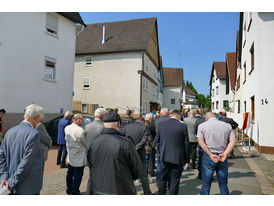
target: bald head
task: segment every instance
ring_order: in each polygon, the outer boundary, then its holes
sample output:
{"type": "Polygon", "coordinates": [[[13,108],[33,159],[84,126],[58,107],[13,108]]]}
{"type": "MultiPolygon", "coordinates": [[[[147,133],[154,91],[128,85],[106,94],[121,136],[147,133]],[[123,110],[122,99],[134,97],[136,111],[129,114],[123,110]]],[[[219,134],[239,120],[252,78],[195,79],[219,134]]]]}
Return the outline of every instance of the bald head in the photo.
{"type": "Polygon", "coordinates": [[[205,116],[207,120],[211,119],[212,118],[216,118],[216,115],[212,112],[207,112],[205,116]]]}

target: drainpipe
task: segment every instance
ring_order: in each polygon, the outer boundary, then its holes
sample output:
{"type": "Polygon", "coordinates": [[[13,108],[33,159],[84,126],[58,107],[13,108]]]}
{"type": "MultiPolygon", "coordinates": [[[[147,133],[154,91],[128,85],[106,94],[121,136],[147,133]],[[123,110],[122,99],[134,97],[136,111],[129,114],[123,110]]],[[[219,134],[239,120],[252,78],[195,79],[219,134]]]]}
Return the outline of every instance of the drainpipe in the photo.
{"type": "Polygon", "coordinates": [[[77,37],[84,29],[84,24],[83,26],[82,24],[81,29],[76,35],[77,37]]]}

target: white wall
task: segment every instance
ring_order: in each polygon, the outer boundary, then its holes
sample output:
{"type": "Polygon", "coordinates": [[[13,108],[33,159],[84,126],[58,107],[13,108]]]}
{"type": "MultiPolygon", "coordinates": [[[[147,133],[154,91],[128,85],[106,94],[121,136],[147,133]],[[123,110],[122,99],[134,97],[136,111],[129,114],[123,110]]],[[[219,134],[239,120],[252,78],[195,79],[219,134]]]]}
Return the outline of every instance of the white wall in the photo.
{"type": "MultiPolygon", "coordinates": [[[[255,121],[250,130],[248,135],[252,137],[254,141],[261,146],[265,146],[274,147],[273,128],[273,122],[271,118],[274,116],[274,68],[273,70],[274,60],[273,56],[274,52],[274,40],[273,36],[274,30],[274,12],[268,13],[260,12],[258,13],[252,12],[252,22],[249,30],[246,34],[246,42],[242,50],[242,58],[241,62],[242,68],[242,82],[244,78],[244,71],[243,66],[246,61],[247,70],[246,81],[242,86],[242,111],[244,111],[244,101],[246,101],[247,112],[251,112],[251,104],[250,97],[255,96],[255,121]],[[251,74],[249,74],[251,66],[250,48],[254,42],[255,67],[251,74]],[[268,104],[264,103],[267,98],[268,104]],[[264,104],[261,104],[263,99],[264,104]]],[[[248,13],[244,13],[244,24],[248,25],[249,21],[248,17],[248,13]]]]}
{"type": "Polygon", "coordinates": [[[212,111],[217,113],[221,111],[224,111],[223,102],[225,100],[229,100],[229,96],[230,95],[226,94],[226,80],[224,79],[216,79],[216,72],[214,68],[214,76],[215,80],[213,83],[213,79],[212,77],[211,88],[211,98],[212,104],[214,101],[214,108],[212,108],[212,111]],[[217,85],[219,88],[219,92],[217,96],[216,92],[216,89],[217,85]],[[216,108],[216,103],[218,100],[218,105],[219,105],[217,110],[216,108]],[[212,91],[214,88],[214,97],[212,91]]]}
{"type": "Polygon", "coordinates": [[[75,24],[62,16],[54,13],[58,18],[58,38],[49,35],[45,33],[46,29],[46,13],[10,13],[0,12],[0,67],[1,71],[0,80],[0,106],[6,109],[10,113],[22,113],[27,105],[34,103],[41,105],[44,109],[45,113],[59,113],[62,107],[64,111],[72,109],[73,67],[74,69],[75,43],[75,24]],[[45,56],[51,57],[56,59],[56,82],[43,81],[43,73],[45,56]]]}
{"type": "Polygon", "coordinates": [[[164,87],[164,107],[175,109],[176,109],[180,110],[181,106],[181,102],[180,101],[182,98],[182,94],[181,87],[179,86],[177,87],[164,87]],[[175,99],[175,104],[171,104],[171,99],[175,99]]]}

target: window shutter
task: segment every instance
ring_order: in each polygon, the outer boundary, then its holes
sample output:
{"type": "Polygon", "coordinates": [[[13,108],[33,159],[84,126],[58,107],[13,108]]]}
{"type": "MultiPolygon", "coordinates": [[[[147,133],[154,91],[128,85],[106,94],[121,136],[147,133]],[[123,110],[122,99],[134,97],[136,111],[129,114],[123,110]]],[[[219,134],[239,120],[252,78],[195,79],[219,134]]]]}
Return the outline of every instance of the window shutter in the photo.
{"type": "Polygon", "coordinates": [[[47,17],[46,22],[47,28],[49,28],[51,30],[55,31],[57,34],[58,28],[58,18],[55,16],[49,13],[47,13],[47,17]]]}

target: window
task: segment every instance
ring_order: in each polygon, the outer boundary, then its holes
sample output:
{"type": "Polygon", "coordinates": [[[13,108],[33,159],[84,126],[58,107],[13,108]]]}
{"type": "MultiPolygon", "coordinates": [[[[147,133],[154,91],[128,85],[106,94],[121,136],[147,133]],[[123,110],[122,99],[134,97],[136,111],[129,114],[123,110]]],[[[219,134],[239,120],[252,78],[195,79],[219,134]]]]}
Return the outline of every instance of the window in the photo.
{"type": "Polygon", "coordinates": [[[219,104],[218,103],[220,102],[216,101],[216,109],[220,109],[218,108],[219,104]]]}
{"type": "Polygon", "coordinates": [[[238,102],[238,113],[240,113],[240,100],[236,101],[238,102]]]}
{"type": "Polygon", "coordinates": [[[175,104],[175,99],[171,99],[171,104],[175,104]]]}
{"type": "Polygon", "coordinates": [[[212,104],[212,109],[214,109],[214,101],[212,104]]]}
{"type": "Polygon", "coordinates": [[[249,21],[247,31],[249,31],[251,25],[252,19],[252,12],[248,12],[248,17],[249,21]]]}
{"type": "Polygon", "coordinates": [[[90,77],[84,77],[83,80],[83,89],[85,90],[90,89],[90,77]]]}
{"type": "Polygon", "coordinates": [[[92,66],[92,59],[89,55],[87,58],[86,56],[86,66],[92,66]]]}
{"type": "Polygon", "coordinates": [[[223,108],[229,107],[229,101],[228,100],[224,100],[223,103],[223,108]]]}
{"type": "Polygon", "coordinates": [[[49,13],[47,13],[46,20],[46,31],[51,34],[56,35],[57,35],[58,31],[58,18],[55,16],[49,13]]]}
{"type": "Polygon", "coordinates": [[[246,79],[246,61],[244,64],[244,82],[242,83],[245,83],[246,79]]]}
{"type": "Polygon", "coordinates": [[[251,68],[249,74],[251,74],[252,70],[253,72],[254,66],[254,43],[253,43],[250,50],[251,60],[251,68]]]}
{"type": "Polygon", "coordinates": [[[146,66],[145,64],[146,71],[148,71],[149,63],[148,57],[146,60],[146,66]]]}
{"type": "Polygon", "coordinates": [[[213,84],[215,81],[215,76],[213,74],[213,84]]]}
{"type": "Polygon", "coordinates": [[[244,101],[244,110],[246,114],[246,101],[244,101]]]}
{"type": "Polygon", "coordinates": [[[240,75],[237,80],[237,84],[236,82],[237,86],[236,84],[236,89],[237,91],[240,87],[240,75]]]}
{"type": "Polygon", "coordinates": [[[212,91],[212,97],[214,97],[214,88],[212,91]]]}
{"type": "Polygon", "coordinates": [[[250,120],[254,121],[255,119],[255,98],[253,95],[251,98],[251,105],[252,119],[250,120]]]}
{"type": "Polygon", "coordinates": [[[243,39],[243,48],[245,46],[246,40],[246,21],[244,25],[243,39]]]}
{"type": "Polygon", "coordinates": [[[56,80],[56,60],[52,58],[46,57],[45,58],[44,76],[44,79],[51,80],[56,80]]]}
{"type": "Polygon", "coordinates": [[[217,86],[216,89],[216,95],[219,95],[219,86],[217,86]]]}
{"type": "Polygon", "coordinates": [[[99,108],[99,104],[92,104],[92,113],[95,113],[96,109],[99,108]]]}
{"type": "Polygon", "coordinates": [[[82,104],[82,113],[87,113],[87,104],[82,104]]]}
{"type": "Polygon", "coordinates": [[[145,77],[143,80],[143,89],[144,91],[148,91],[148,81],[145,77]]]}

